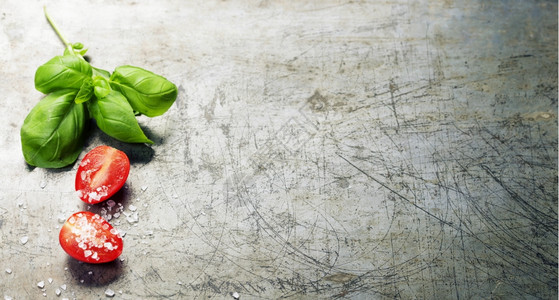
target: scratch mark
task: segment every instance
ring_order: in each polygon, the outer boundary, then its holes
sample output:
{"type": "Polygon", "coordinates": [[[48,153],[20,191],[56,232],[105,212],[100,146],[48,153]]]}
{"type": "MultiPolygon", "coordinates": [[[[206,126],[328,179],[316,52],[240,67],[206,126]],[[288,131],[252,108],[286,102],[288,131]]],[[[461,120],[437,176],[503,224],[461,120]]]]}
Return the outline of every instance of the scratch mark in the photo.
{"type": "Polygon", "coordinates": [[[420,210],[429,216],[450,227],[458,231],[462,231],[462,229],[457,227],[451,222],[446,221],[435,215],[430,212],[424,208],[418,205],[379,180],[375,178],[351,162],[340,154],[336,153],[336,154],[354,168],[366,176],[370,179],[374,181],[395,195],[409,204],[420,210]]]}
{"type": "Polygon", "coordinates": [[[392,111],[394,115],[394,116],[397,126],[396,132],[397,134],[400,127],[398,116],[396,108],[396,105],[394,97],[394,93],[398,88],[396,84],[395,84],[393,80],[390,80],[389,87],[391,101],[392,111]]]}

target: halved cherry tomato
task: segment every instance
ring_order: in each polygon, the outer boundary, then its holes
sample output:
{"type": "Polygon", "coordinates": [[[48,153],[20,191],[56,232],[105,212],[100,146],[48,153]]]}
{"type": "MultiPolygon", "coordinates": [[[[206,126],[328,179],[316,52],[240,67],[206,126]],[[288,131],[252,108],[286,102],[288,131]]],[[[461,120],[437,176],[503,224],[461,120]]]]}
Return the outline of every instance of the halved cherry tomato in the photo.
{"type": "Polygon", "coordinates": [[[75,188],[81,200],[90,204],[95,204],[103,201],[109,198],[117,192],[124,184],[128,176],[130,168],[130,163],[128,157],[124,152],[106,145],[102,145],[93,149],[86,154],[79,165],[75,181],[75,188]]]}
{"type": "Polygon", "coordinates": [[[86,211],[82,211],[73,214],[64,224],[61,229],[59,236],[59,242],[63,249],[72,257],[80,261],[88,263],[103,263],[112,261],[118,257],[122,252],[123,248],[123,241],[118,231],[99,215],[86,211]]]}

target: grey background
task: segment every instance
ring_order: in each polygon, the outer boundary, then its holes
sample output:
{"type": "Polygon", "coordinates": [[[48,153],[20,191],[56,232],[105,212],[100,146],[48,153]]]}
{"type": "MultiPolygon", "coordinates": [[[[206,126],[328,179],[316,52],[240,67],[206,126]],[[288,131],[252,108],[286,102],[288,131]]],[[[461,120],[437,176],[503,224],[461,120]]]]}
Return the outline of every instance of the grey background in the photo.
{"type": "Polygon", "coordinates": [[[42,14],[43,1],[0,1],[0,108],[1,171],[0,202],[0,294],[18,299],[68,298],[101,299],[110,288],[118,299],[227,299],[237,295],[242,299],[302,298],[395,299],[557,299],[557,1],[218,1],[49,1],[47,9],[70,41],[85,43],[92,65],[112,71],[118,65],[133,64],[163,75],[180,87],[176,103],[162,117],[138,119],[155,146],[124,145],[93,129],[81,157],[96,145],[107,144],[126,151],[132,162],[131,174],[123,190],[113,198],[126,212],[110,222],[125,234],[122,259],[106,265],[85,265],[68,258],[58,244],[58,232],[63,220],[77,210],[103,211],[107,204],[88,207],[74,195],[73,185],[77,164],[56,171],[27,167],[20,151],[19,130],[27,113],[43,96],[32,86],[35,69],[64,49],[42,14]]]}

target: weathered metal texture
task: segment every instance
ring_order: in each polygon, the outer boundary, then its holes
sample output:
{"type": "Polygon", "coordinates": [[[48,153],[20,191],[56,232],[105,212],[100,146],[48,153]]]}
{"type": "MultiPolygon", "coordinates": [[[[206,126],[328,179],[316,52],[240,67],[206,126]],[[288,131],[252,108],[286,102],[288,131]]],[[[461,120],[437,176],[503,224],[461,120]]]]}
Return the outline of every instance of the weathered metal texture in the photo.
{"type": "Polygon", "coordinates": [[[0,65],[3,117],[0,122],[2,144],[0,202],[0,294],[19,299],[55,298],[58,289],[61,297],[82,299],[103,298],[108,288],[120,299],[195,298],[227,298],[237,296],[243,299],[300,298],[402,299],[557,298],[557,1],[279,1],[127,1],[55,1],[47,7],[69,39],[87,45],[92,65],[111,70],[118,65],[133,64],[162,74],[180,86],[178,100],[165,116],[139,119],[155,146],[119,144],[95,129],[83,153],[102,143],[125,150],[133,164],[125,189],[113,199],[125,207],[124,214],[110,222],[125,233],[123,259],[107,265],[86,265],[70,259],[57,244],[61,222],[76,210],[87,209],[100,213],[108,205],[86,206],[72,193],[76,165],[58,171],[26,167],[20,150],[19,129],[27,113],[42,96],[32,88],[35,69],[63,49],[42,15],[42,3],[4,0],[0,18],[0,65]]]}

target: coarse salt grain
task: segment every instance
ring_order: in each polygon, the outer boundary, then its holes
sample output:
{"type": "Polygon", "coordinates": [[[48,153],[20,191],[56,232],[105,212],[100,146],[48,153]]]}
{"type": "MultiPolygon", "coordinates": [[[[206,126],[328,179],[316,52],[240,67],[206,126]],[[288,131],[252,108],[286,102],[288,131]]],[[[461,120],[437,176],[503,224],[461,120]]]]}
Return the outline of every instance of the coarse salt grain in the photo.
{"type": "Polygon", "coordinates": [[[57,288],[55,291],[55,294],[58,296],[62,295],[61,294],[61,290],[57,288]]]}
{"type": "Polygon", "coordinates": [[[139,213],[135,212],[134,213],[128,216],[127,216],[126,220],[130,223],[137,223],[139,219],[138,214],[139,213]]]}
{"type": "Polygon", "coordinates": [[[6,268],[5,271],[7,274],[11,274],[12,273],[12,269],[8,268],[6,268]]]}
{"type": "Polygon", "coordinates": [[[28,241],[28,237],[26,236],[24,236],[20,238],[21,245],[22,244],[26,244],[28,241]]]}
{"type": "Polygon", "coordinates": [[[43,287],[44,289],[45,283],[44,281],[43,281],[41,281],[37,283],[37,286],[42,289],[43,287]]]}
{"type": "Polygon", "coordinates": [[[108,289],[105,291],[105,295],[108,297],[112,297],[116,294],[115,293],[112,289],[108,289]]]}
{"type": "Polygon", "coordinates": [[[137,210],[137,207],[133,205],[129,205],[129,210],[133,212],[137,210]]]}

